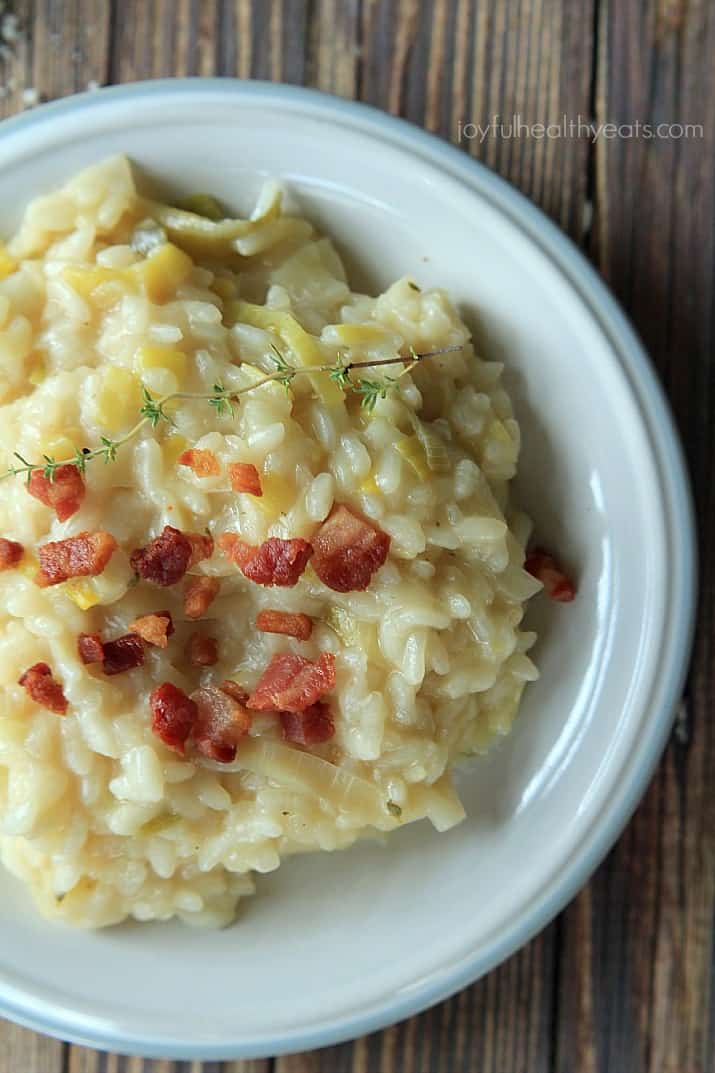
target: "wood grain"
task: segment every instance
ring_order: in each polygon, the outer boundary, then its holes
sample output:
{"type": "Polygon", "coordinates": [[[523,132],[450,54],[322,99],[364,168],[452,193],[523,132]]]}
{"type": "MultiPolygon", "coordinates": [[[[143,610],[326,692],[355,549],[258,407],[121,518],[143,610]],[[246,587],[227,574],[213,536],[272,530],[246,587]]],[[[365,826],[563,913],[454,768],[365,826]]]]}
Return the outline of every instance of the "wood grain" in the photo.
{"type": "Polygon", "coordinates": [[[587,140],[514,137],[517,127],[558,122],[564,113],[589,115],[594,19],[592,0],[523,0],[476,2],[469,0],[369,0],[363,5],[361,41],[362,76],[359,80],[359,96],[366,101],[425,127],[460,145],[508,178],[576,238],[582,238],[587,198],[589,145],[587,140]],[[459,137],[469,123],[490,133],[459,137]]]}
{"type": "MultiPolygon", "coordinates": [[[[630,312],[653,355],[677,415],[695,481],[703,548],[715,543],[715,445],[713,430],[715,331],[715,190],[715,16],[711,0],[22,0],[14,5],[24,33],[0,58],[2,116],[24,109],[23,90],[33,87],[46,100],[99,84],[173,75],[232,75],[303,83],[366,102],[409,119],[477,156],[512,181],[584,246],[630,312]],[[559,123],[564,115],[573,120],[701,123],[702,139],[601,139],[531,136],[522,125],[559,123]],[[465,123],[504,127],[465,138],[465,123]]],[[[715,1069],[715,1025],[712,952],[715,897],[715,792],[712,788],[715,742],[712,726],[715,565],[704,562],[698,636],[687,696],[673,741],[636,816],[604,865],[560,919],[490,976],[433,1010],[354,1043],[265,1062],[177,1063],[125,1058],[67,1046],[0,1022],[0,1073],[420,1073],[707,1073],[715,1069]]]]}
{"type": "Polygon", "coordinates": [[[20,33],[17,41],[6,45],[4,58],[0,62],[0,83],[6,93],[0,101],[2,115],[12,115],[32,104],[23,100],[23,91],[35,92],[39,101],[46,101],[84,90],[93,82],[100,84],[107,78],[110,3],[99,0],[74,0],[70,3],[57,4],[50,0],[24,0],[11,6],[18,16],[20,33]]]}
{"type": "Polygon", "coordinates": [[[57,1041],[4,1021],[0,1021],[0,1073],[56,1073],[64,1073],[64,1062],[66,1046],[57,1041]]]}
{"type": "MultiPolygon", "coordinates": [[[[203,1062],[175,1062],[109,1054],[79,1047],[73,1046],[68,1048],[67,1061],[61,1073],[267,1073],[271,1068],[271,1061],[203,1062]]],[[[27,1073],[45,1073],[45,1069],[39,1068],[35,1070],[30,1069],[27,1073]]],[[[16,1072],[13,1068],[12,1073],[20,1073],[20,1066],[16,1072]]],[[[54,1069],[50,1069],[47,1073],[55,1073],[54,1069]]]]}

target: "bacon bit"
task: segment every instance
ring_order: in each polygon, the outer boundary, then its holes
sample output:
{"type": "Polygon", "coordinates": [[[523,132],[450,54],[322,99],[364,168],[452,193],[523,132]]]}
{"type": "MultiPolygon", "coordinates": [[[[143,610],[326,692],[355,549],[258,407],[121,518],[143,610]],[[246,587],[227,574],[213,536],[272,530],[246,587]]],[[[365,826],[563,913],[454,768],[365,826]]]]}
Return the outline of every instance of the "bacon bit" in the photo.
{"type": "Polygon", "coordinates": [[[185,574],[191,563],[194,552],[194,546],[188,535],[173,527],[166,525],[160,535],[143,548],[136,549],[130,556],[130,565],[144,579],[165,587],[177,583],[185,574]]]}
{"type": "Polygon", "coordinates": [[[232,490],[239,492],[247,493],[261,498],[263,494],[259,472],[253,464],[247,463],[233,463],[228,466],[229,477],[232,490]]]}
{"type": "Polygon", "coordinates": [[[8,570],[16,566],[22,559],[24,552],[23,544],[4,538],[0,538],[0,571],[8,570]]]}
{"type": "Polygon", "coordinates": [[[335,726],[329,706],[323,702],[319,701],[302,712],[281,712],[280,717],[282,726],[283,738],[288,741],[307,746],[324,742],[332,738],[335,732],[335,726]]]}
{"type": "Polygon", "coordinates": [[[213,451],[195,448],[184,451],[178,458],[178,464],[189,467],[197,477],[203,478],[207,477],[220,475],[221,469],[217,458],[213,451]]]}
{"type": "Polygon", "coordinates": [[[175,633],[171,614],[168,610],[164,610],[142,616],[129,624],[128,628],[131,633],[138,635],[141,640],[147,644],[166,649],[168,645],[168,637],[175,633]]]}
{"type": "Polygon", "coordinates": [[[86,488],[83,478],[76,466],[69,464],[57,466],[52,481],[39,470],[34,470],[26,487],[29,494],[54,510],[59,521],[63,522],[73,515],[79,508],[86,494],[86,488]]]}
{"type": "Polygon", "coordinates": [[[241,687],[238,683],[232,680],[224,680],[219,687],[222,691],[242,705],[246,707],[249,695],[248,692],[241,687]]]}
{"type": "Polygon", "coordinates": [[[335,685],[334,655],[330,653],[322,653],[317,661],[313,662],[303,657],[292,654],[275,655],[263,673],[248,701],[248,707],[261,711],[277,709],[282,711],[299,712],[310,707],[335,685]]]}
{"type": "Polygon", "coordinates": [[[212,537],[208,534],[188,533],[185,535],[189,541],[192,549],[188,569],[191,569],[200,562],[210,558],[214,550],[214,542],[212,537]]]}
{"type": "Polygon", "coordinates": [[[153,690],[150,696],[150,706],[152,714],[152,731],[166,746],[181,755],[185,755],[185,744],[198,718],[198,708],[194,701],[182,690],[169,682],[165,682],[153,690]]]}
{"type": "Polygon", "coordinates": [[[78,654],[83,664],[87,665],[104,661],[104,647],[99,634],[92,634],[80,633],[77,644],[78,654]]]}
{"type": "Polygon", "coordinates": [[[186,654],[189,661],[193,666],[200,667],[213,666],[218,660],[218,643],[215,638],[197,633],[195,633],[190,636],[186,649],[186,654]]]}
{"type": "Polygon", "coordinates": [[[234,533],[226,532],[218,536],[218,543],[220,548],[227,557],[242,569],[247,566],[258,550],[256,546],[250,545],[243,541],[234,533]]]}
{"type": "Polygon", "coordinates": [[[269,586],[279,586],[292,587],[297,583],[312,553],[312,546],[307,542],[299,538],[286,540],[278,538],[268,538],[257,550],[242,570],[246,577],[258,584],[269,586]]]}
{"type": "Polygon", "coordinates": [[[230,763],[235,759],[238,742],[247,734],[251,724],[251,716],[244,706],[222,688],[208,686],[195,691],[191,696],[198,710],[198,717],[193,729],[193,740],[198,753],[220,763],[230,763]]]}
{"type": "Polygon", "coordinates": [[[59,541],[49,543],[39,548],[38,554],[41,570],[35,575],[34,583],[43,588],[55,585],[74,577],[99,575],[103,571],[117,547],[117,542],[112,535],[104,531],[83,532],[74,537],[59,541]]]}
{"type": "Polygon", "coordinates": [[[144,647],[140,638],[136,635],[131,633],[109,642],[104,642],[103,646],[104,650],[103,670],[106,675],[110,676],[122,673],[143,665],[145,657],[144,647]]]}
{"type": "Polygon", "coordinates": [[[300,538],[292,539],[270,538],[256,548],[240,540],[236,534],[226,533],[219,536],[219,545],[229,559],[238,565],[247,579],[262,585],[291,587],[296,584],[310,557],[313,549],[309,543],[300,538]]]}
{"type": "Polygon", "coordinates": [[[57,714],[66,715],[68,703],[64,695],[62,687],[53,677],[52,671],[48,664],[41,662],[30,667],[19,679],[19,683],[36,703],[57,714]]]}
{"type": "Polygon", "coordinates": [[[524,569],[542,582],[545,591],[552,600],[558,602],[570,602],[574,600],[576,593],[575,585],[550,554],[541,548],[535,548],[528,555],[524,564],[524,569]]]}
{"type": "Polygon", "coordinates": [[[184,614],[188,619],[193,620],[201,618],[220,591],[220,581],[216,578],[209,577],[202,575],[198,575],[189,578],[186,583],[183,600],[184,604],[184,614]]]}
{"type": "Polygon", "coordinates": [[[384,563],[387,557],[391,541],[389,536],[341,504],[335,508],[313,537],[314,554],[312,564],[317,575],[329,588],[341,592],[366,590],[373,575],[384,563]]]}
{"type": "Polygon", "coordinates": [[[308,640],[311,636],[313,625],[312,620],[306,615],[302,613],[290,613],[273,610],[264,610],[259,613],[256,619],[256,626],[259,631],[292,636],[300,640],[308,640]]]}

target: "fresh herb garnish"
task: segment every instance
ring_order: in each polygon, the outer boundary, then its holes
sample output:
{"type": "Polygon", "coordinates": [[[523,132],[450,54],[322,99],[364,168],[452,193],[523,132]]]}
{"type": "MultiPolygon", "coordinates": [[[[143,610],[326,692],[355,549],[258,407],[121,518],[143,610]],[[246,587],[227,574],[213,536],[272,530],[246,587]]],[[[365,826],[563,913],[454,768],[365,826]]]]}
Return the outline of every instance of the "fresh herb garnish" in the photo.
{"type": "Polygon", "coordinates": [[[323,373],[345,390],[360,397],[362,408],[371,413],[380,399],[385,399],[400,377],[426,358],[462,350],[456,345],[418,354],[411,346],[408,356],[403,355],[370,361],[346,362],[342,355],[332,364],[298,367],[290,364],[276,347],[272,345],[270,357],[277,367],[275,372],[267,374],[254,383],[235,390],[228,389],[220,382],[214,383],[212,393],[175,392],[156,398],[144,387],[138,421],[123,437],[116,439],[101,437],[101,446],[91,449],[86,447],[76,448],[74,456],[63,462],[44,454],[41,462],[35,463],[29,461],[16,451],[12,453],[20,464],[9,468],[0,474],[0,481],[14,476],[25,475],[28,483],[33,472],[40,471],[50,481],[54,481],[58,467],[69,465],[76,467],[82,475],[86,472],[87,464],[100,457],[107,464],[115,462],[119,449],[133,439],[148,424],[153,430],[162,423],[176,424],[166,410],[168,404],[175,401],[207,401],[219,416],[234,416],[234,407],[241,396],[271,382],[282,383],[288,390],[294,378],[300,375],[323,373]],[[356,381],[350,375],[353,370],[373,368],[403,363],[405,367],[397,377],[386,376],[380,380],[360,378],[356,381]]]}

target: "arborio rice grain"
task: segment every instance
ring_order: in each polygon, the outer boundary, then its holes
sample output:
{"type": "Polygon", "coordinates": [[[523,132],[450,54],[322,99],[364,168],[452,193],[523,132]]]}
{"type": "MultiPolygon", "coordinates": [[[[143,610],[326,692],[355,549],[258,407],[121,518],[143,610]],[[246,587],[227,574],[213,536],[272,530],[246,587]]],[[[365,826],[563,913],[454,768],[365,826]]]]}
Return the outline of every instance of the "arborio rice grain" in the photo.
{"type": "Polygon", "coordinates": [[[464,816],[449,773],[453,763],[509,731],[525,683],[537,675],[527,653],[534,636],[519,629],[525,601],[541,586],[522,569],[528,525],[508,509],[508,484],[518,464],[519,432],[496,365],[475,357],[467,330],[442,290],[421,291],[405,278],[377,298],[351,293],[335,249],[304,220],[282,212],[280,192],[270,183],[242,234],[217,247],[181,233],[168,233],[194,260],[190,272],[152,302],[130,274],[166,240],[161,208],[138,197],[127,160],[115,158],[86,170],[59,191],[30,203],[19,231],[3,253],[0,286],[0,465],[11,466],[15,450],[28,459],[69,457],[75,447],[121,436],[137,420],[142,393],[209,392],[217,381],[235,390],[274,370],[271,343],[298,365],[302,356],[280,331],[230,319],[226,312],[235,297],[296,318],[325,363],[343,355],[361,361],[458,345],[461,350],[424,360],[368,412],[320,374],[296,377],[288,390],[274,382],[246,394],[232,417],[192,399],[172,408],[173,426],[145,427],[107,466],[96,460],[86,471],[87,495],[78,512],[62,524],[13,477],[0,483],[0,534],[27,549],[19,568],[0,572],[0,800],[2,861],[28,884],[43,914],[85,927],[177,916],[192,924],[221,925],[233,919],[239,897],[253,892],[252,872],[270,872],[289,852],[343,849],[360,837],[426,817],[444,831],[464,816]],[[196,625],[182,615],[181,590],[134,583],[128,555],[170,525],[189,531],[234,532],[253,545],[272,536],[309,539],[337,502],[352,507],[391,536],[391,555],[364,592],[332,592],[309,567],[294,588],[277,590],[250,583],[219,551],[195,571],[220,578],[222,589],[199,626],[219,639],[219,663],[203,669],[186,665],[185,644],[196,625]],[[251,689],[273,653],[336,654],[337,685],[329,699],[337,726],[333,740],[304,749],[283,741],[276,717],[257,716],[232,765],[172,753],[152,734],[148,695],[159,682],[170,681],[186,691],[231,677],[251,689]],[[120,636],[139,615],[169,608],[177,630],[166,649],[148,648],[143,666],[111,678],[77,659],[78,633],[120,636]],[[121,545],[102,575],[40,589],[33,583],[37,545],[101,527],[121,545]],[[176,461],[187,446],[212,450],[222,466],[239,459],[257,466],[265,490],[261,498],[229,490],[225,476],[200,478],[176,461]],[[62,717],[35,704],[17,682],[25,668],[46,661],[65,690],[69,712],[62,717]],[[256,614],[274,607],[309,615],[315,624],[309,642],[255,630],[256,614]]]}

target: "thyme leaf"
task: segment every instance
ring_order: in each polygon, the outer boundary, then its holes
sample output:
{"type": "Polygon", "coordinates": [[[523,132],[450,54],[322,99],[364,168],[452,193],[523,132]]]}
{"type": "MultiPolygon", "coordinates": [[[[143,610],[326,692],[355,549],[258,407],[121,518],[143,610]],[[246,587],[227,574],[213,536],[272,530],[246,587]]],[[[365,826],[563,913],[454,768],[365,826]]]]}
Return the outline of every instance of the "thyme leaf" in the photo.
{"type": "Polygon", "coordinates": [[[209,404],[214,408],[218,416],[226,416],[233,417],[234,413],[233,398],[231,394],[225,387],[221,381],[214,383],[213,387],[214,395],[208,399],[209,404]]]}
{"type": "Polygon", "coordinates": [[[118,447],[120,445],[118,441],[114,441],[105,437],[101,437],[102,449],[96,454],[103,456],[105,464],[108,464],[116,460],[118,447]]]}
{"type": "Polygon", "coordinates": [[[57,461],[52,457],[47,455],[43,455],[43,459],[45,464],[42,471],[44,476],[51,482],[54,482],[56,472],[58,465],[57,461]]]}
{"type": "Polygon", "coordinates": [[[173,420],[165,411],[164,407],[170,396],[158,399],[154,398],[145,387],[142,389],[143,405],[139,411],[141,416],[147,419],[152,428],[156,428],[159,423],[163,421],[170,425],[174,424],[173,420]]]}
{"type": "Polygon", "coordinates": [[[339,357],[336,365],[329,370],[329,378],[341,387],[345,389],[351,389],[352,383],[349,373],[352,366],[348,363],[344,363],[343,357],[339,357]]]}
{"type": "Polygon", "coordinates": [[[353,386],[353,391],[357,394],[361,396],[361,406],[369,413],[373,412],[378,400],[386,398],[389,387],[387,380],[383,381],[375,381],[364,379],[360,379],[357,384],[353,386]]]}
{"type": "Polygon", "coordinates": [[[277,367],[277,374],[273,377],[277,382],[282,384],[287,388],[299,370],[287,362],[278,348],[273,344],[271,344],[271,354],[268,356],[273,360],[277,367]]]}

